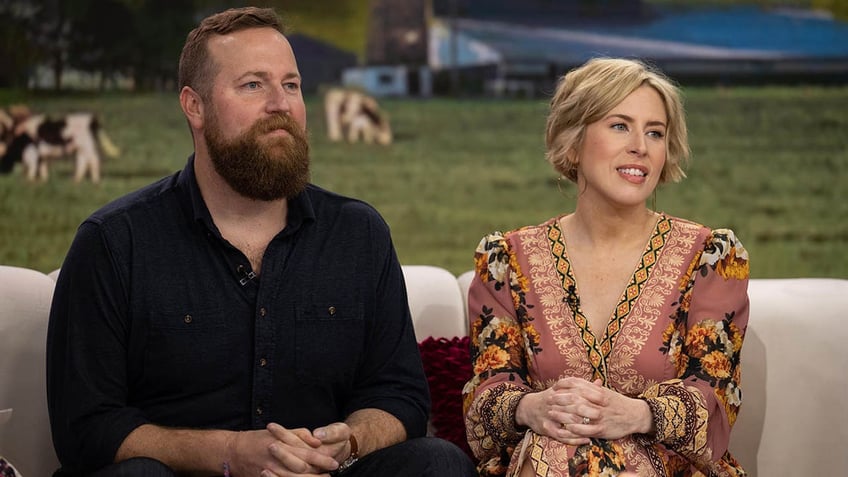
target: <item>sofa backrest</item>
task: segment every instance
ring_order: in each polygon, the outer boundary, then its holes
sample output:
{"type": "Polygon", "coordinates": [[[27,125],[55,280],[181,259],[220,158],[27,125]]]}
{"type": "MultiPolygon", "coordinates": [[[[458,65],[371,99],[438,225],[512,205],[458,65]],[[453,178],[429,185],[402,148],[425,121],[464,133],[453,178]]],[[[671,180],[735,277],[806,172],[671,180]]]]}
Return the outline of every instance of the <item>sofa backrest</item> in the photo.
{"type": "Polygon", "coordinates": [[[431,336],[436,337],[446,337],[463,336],[467,335],[466,312],[462,292],[455,276],[448,271],[438,267],[426,265],[404,265],[402,268],[406,285],[409,304],[415,330],[416,338],[420,342],[431,336]]]}
{"type": "Polygon", "coordinates": [[[804,278],[800,279],[754,279],[749,282],[750,315],[748,329],[741,357],[743,402],[731,439],[731,450],[752,476],[803,475],[844,475],[848,466],[848,453],[839,449],[848,439],[848,413],[845,409],[845,397],[848,392],[848,332],[844,318],[848,305],[848,280],[804,278]]]}
{"type": "Polygon", "coordinates": [[[58,467],[58,460],[53,449],[49,427],[46,399],[45,345],[49,311],[55,282],[43,273],[23,268],[0,265],[0,410],[6,411],[0,419],[0,453],[24,476],[50,476],[58,467]]]}

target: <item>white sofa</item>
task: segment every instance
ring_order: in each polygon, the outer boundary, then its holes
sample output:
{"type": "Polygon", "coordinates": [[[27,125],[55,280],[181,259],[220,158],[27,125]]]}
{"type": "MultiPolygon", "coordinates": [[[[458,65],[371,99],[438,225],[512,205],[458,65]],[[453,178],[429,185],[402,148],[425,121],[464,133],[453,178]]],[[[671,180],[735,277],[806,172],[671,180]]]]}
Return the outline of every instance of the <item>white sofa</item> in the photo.
{"type": "MultiPolygon", "coordinates": [[[[848,330],[840,320],[848,307],[848,280],[805,278],[801,279],[755,279],[750,282],[751,313],[746,341],[742,356],[744,401],[732,438],[731,449],[752,476],[780,476],[787,475],[834,476],[848,474],[848,454],[841,449],[848,440],[848,411],[842,406],[848,390],[848,330]]],[[[47,477],[58,465],[51,443],[46,409],[44,355],[47,318],[54,281],[44,273],[17,267],[0,266],[0,432],[0,455],[12,462],[24,477],[47,477]],[[12,408],[11,416],[1,411],[12,408]]],[[[449,338],[467,334],[465,295],[471,275],[469,271],[457,277],[442,268],[423,265],[408,265],[403,267],[416,334],[419,342],[430,336],[449,338]]]]}
{"type": "Polygon", "coordinates": [[[46,392],[45,350],[48,315],[55,282],[43,273],[28,269],[0,265],[0,411],[3,415],[0,419],[0,454],[13,464],[23,477],[49,477],[58,466],[58,460],[52,447],[47,411],[46,392]]]}

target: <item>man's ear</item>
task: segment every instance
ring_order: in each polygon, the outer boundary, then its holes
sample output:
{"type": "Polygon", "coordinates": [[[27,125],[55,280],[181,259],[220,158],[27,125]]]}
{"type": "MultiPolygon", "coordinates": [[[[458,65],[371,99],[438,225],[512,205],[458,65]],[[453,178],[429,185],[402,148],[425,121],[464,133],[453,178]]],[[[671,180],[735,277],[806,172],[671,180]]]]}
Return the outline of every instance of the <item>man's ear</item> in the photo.
{"type": "Polygon", "coordinates": [[[179,100],[182,109],[192,130],[199,130],[203,128],[204,122],[204,104],[202,99],[198,93],[188,86],[184,86],[180,91],[179,100]]]}

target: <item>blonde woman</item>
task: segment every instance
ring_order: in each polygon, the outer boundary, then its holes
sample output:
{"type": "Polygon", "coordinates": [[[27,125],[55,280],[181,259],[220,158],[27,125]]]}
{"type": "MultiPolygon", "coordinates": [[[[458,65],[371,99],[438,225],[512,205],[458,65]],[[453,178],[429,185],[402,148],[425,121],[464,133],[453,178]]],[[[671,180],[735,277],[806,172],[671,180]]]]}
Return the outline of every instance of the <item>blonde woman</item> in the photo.
{"type": "Polygon", "coordinates": [[[553,97],[547,124],[547,158],[558,173],[576,184],[576,208],[539,224],[484,237],[475,252],[476,272],[468,294],[474,376],[464,388],[467,434],[482,476],[606,476],[628,471],[642,476],[741,475],[745,473],[728,451],[729,436],[741,403],[739,358],[748,317],[748,255],[731,230],[711,228],[649,209],[647,204],[659,184],[682,179],[689,152],[684,112],[678,88],[660,72],[637,60],[595,59],[563,76],[553,97]]]}

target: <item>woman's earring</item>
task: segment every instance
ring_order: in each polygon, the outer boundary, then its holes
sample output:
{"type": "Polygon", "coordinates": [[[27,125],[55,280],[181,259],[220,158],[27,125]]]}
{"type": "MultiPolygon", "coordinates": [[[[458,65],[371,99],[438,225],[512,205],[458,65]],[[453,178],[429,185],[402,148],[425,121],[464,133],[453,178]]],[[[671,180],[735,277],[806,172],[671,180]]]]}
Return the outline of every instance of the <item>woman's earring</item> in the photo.
{"type": "Polygon", "coordinates": [[[562,182],[564,178],[564,176],[560,175],[557,179],[557,181],[556,182],[559,193],[564,197],[568,197],[563,191],[561,187],[562,182]]]}

